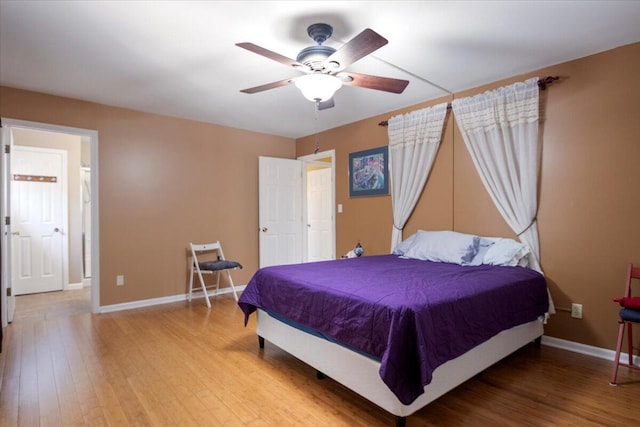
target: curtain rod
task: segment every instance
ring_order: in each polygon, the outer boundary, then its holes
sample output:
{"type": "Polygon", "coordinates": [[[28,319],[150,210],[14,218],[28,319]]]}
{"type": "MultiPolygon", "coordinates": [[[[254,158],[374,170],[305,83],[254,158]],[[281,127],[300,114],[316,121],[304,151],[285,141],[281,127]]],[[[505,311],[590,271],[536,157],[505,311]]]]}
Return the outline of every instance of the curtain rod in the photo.
{"type": "MultiPolygon", "coordinates": [[[[546,90],[547,86],[552,84],[554,81],[559,80],[559,76],[549,76],[539,79],[537,83],[540,90],[546,90]]],[[[388,126],[388,121],[386,120],[378,123],[379,126],[388,126]]],[[[448,110],[452,108],[450,102],[447,106],[447,110],[448,110]]]]}

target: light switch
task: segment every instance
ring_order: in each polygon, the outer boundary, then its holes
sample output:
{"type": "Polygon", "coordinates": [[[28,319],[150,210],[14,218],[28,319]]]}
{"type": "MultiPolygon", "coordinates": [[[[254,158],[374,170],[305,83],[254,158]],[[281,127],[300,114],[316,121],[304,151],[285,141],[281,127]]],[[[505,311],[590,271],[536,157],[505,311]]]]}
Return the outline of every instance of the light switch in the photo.
{"type": "Polygon", "coordinates": [[[338,213],[342,213],[343,211],[343,206],[342,204],[338,204],[337,207],[337,209],[338,213]]]}

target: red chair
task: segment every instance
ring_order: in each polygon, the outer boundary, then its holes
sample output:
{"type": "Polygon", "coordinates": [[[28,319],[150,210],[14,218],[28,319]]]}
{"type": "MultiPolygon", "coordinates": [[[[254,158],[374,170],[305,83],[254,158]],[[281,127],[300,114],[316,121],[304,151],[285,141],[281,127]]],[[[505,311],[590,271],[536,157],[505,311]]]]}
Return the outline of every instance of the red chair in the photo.
{"type": "Polygon", "coordinates": [[[635,267],[630,263],[628,267],[626,286],[624,297],[620,298],[615,298],[614,301],[619,302],[622,308],[619,313],[619,330],[615,357],[610,385],[617,386],[617,374],[619,365],[625,366],[633,369],[640,370],[640,366],[633,364],[634,350],[640,351],[640,347],[633,346],[632,325],[635,323],[640,325],[640,297],[632,297],[631,292],[631,287],[632,279],[640,279],[640,267],[635,267]],[[625,327],[627,327],[628,363],[620,363],[620,357],[621,349],[623,344],[625,327]]]}

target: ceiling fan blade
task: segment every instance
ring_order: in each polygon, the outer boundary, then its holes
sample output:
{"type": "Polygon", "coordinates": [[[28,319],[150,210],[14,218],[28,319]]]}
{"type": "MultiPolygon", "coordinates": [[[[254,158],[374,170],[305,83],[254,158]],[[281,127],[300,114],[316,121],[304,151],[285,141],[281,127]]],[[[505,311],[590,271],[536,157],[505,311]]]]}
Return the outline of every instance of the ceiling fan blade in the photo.
{"type": "Polygon", "coordinates": [[[248,42],[241,43],[236,43],[236,46],[240,47],[285,65],[297,68],[306,68],[306,66],[292,59],[279,54],[269,50],[248,42]]]}
{"type": "Polygon", "coordinates": [[[319,111],[331,108],[333,108],[335,105],[333,97],[327,100],[318,103],[318,109],[319,111]]]}
{"type": "Polygon", "coordinates": [[[401,94],[409,83],[409,81],[405,80],[369,75],[348,72],[338,74],[337,77],[341,79],[344,85],[354,86],[401,94]]]}
{"type": "Polygon", "coordinates": [[[325,61],[329,69],[338,70],[342,70],[358,60],[380,48],[388,43],[386,39],[370,29],[366,29],[352,39],[327,58],[325,61]]]}
{"type": "Polygon", "coordinates": [[[287,79],[278,81],[258,86],[241,90],[241,92],[249,94],[265,91],[271,89],[280,87],[285,86],[292,83],[294,79],[287,79]]]}

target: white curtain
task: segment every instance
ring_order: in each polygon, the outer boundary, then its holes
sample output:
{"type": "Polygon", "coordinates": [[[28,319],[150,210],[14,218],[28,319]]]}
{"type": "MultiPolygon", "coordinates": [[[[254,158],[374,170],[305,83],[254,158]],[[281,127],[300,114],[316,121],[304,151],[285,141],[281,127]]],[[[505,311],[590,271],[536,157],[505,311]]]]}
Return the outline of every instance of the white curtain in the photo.
{"type": "Polygon", "coordinates": [[[447,102],[432,107],[393,117],[388,122],[390,183],[394,225],[392,230],[391,245],[391,252],[402,240],[402,231],[416,204],[426,182],[441,140],[443,126],[447,110],[447,102]]]}
{"type": "MultiPolygon", "coordinates": [[[[539,101],[538,78],[533,78],[528,80],[471,97],[454,100],[452,105],[456,120],[480,177],[500,213],[511,228],[531,250],[530,266],[541,273],[539,242],[537,223],[537,193],[540,158],[540,148],[538,139],[539,101]]],[[[555,311],[550,297],[550,314],[555,311]]]]}

